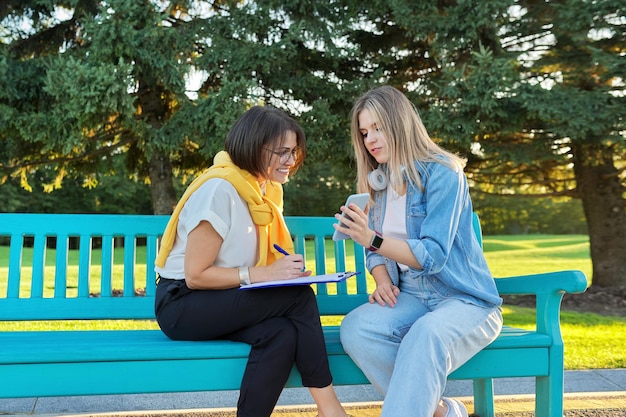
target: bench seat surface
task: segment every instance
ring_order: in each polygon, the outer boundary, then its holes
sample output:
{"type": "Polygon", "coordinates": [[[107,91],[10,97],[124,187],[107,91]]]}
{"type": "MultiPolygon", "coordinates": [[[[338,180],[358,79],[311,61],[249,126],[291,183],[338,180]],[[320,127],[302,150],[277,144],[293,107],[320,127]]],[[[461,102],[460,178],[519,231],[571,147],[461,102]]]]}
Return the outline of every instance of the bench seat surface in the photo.
{"type": "MultiPolygon", "coordinates": [[[[45,363],[111,361],[190,359],[218,359],[232,357],[247,357],[250,350],[249,345],[240,342],[222,341],[174,341],[168,338],[159,330],[135,330],[121,331],[103,330],[101,331],[64,331],[0,332],[0,345],[12,349],[0,349],[0,364],[21,363],[45,363]]],[[[550,346],[551,341],[548,336],[506,326],[499,338],[490,345],[487,349],[517,349],[523,347],[533,348],[550,346]]],[[[339,339],[339,327],[325,327],[328,354],[344,354],[339,339]]]]}

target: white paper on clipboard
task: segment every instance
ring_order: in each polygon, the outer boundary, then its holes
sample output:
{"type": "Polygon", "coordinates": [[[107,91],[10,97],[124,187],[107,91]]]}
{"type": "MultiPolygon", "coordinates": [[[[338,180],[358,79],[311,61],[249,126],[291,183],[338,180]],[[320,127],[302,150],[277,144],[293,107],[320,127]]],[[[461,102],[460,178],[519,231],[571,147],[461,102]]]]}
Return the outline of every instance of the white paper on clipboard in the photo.
{"type": "Polygon", "coordinates": [[[337,273],[320,275],[283,280],[279,280],[260,282],[242,286],[238,289],[243,290],[274,287],[300,285],[307,285],[321,283],[341,282],[352,276],[358,274],[358,272],[341,272],[337,273]]]}

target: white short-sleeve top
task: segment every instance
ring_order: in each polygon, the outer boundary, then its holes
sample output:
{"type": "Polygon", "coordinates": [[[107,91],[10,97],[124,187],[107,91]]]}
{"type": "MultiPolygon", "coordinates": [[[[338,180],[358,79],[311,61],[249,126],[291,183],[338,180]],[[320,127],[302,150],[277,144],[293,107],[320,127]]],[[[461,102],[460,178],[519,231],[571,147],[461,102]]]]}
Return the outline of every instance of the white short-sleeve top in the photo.
{"type": "Polygon", "coordinates": [[[258,240],[256,227],[252,220],[247,203],[240,196],[232,184],[222,178],[212,178],[200,186],[189,198],[184,205],[179,216],[175,241],[163,268],[155,267],[155,271],[164,278],[175,279],[184,279],[184,259],[188,234],[199,225],[201,221],[208,221],[222,238],[223,242],[214,264],[215,266],[226,267],[255,266],[257,258],[258,240]]]}

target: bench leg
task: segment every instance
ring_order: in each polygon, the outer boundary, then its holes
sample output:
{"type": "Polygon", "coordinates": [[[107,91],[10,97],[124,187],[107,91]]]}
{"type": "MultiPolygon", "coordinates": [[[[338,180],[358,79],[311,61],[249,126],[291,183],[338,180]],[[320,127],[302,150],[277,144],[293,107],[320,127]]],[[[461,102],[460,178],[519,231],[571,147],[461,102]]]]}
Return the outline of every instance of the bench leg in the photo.
{"type": "Polygon", "coordinates": [[[474,413],[481,417],[494,417],[495,415],[493,384],[493,379],[489,378],[487,379],[474,379],[473,382],[474,404],[474,413]]]}
{"type": "Polygon", "coordinates": [[[536,417],[563,417],[563,375],[559,376],[560,375],[553,375],[546,377],[536,377],[536,396],[535,413],[536,417]]]}
{"type": "Polygon", "coordinates": [[[562,343],[555,343],[551,348],[549,354],[550,360],[549,364],[548,375],[536,378],[536,390],[535,417],[563,417],[564,377],[564,355],[562,343]]]}

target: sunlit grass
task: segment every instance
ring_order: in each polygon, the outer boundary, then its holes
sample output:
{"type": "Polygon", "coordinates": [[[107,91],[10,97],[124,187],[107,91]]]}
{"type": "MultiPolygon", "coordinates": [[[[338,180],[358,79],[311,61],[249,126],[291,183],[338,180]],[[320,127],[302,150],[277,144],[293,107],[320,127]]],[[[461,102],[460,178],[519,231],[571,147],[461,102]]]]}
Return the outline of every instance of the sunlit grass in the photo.
{"type": "Polygon", "coordinates": [[[589,249],[588,236],[582,235],[517,235],[513,236],[493,236],[485,237],[484,242],[485,257],[494,276],[501,277],[539,273],[570,269],[582,270],[590,280],[592,273],[592,267],[589,249]]]}
{"type": "Polygon", "coordinates": [[[34,321],[26,323],[22,322],[0,322],[0,331],[65,331],[69,330],[73,331],[86,330],[134,330],[159,329],[158,324],[153,320],[72,320],[70,321],[61,320],[57,321],[34,321]]]}

